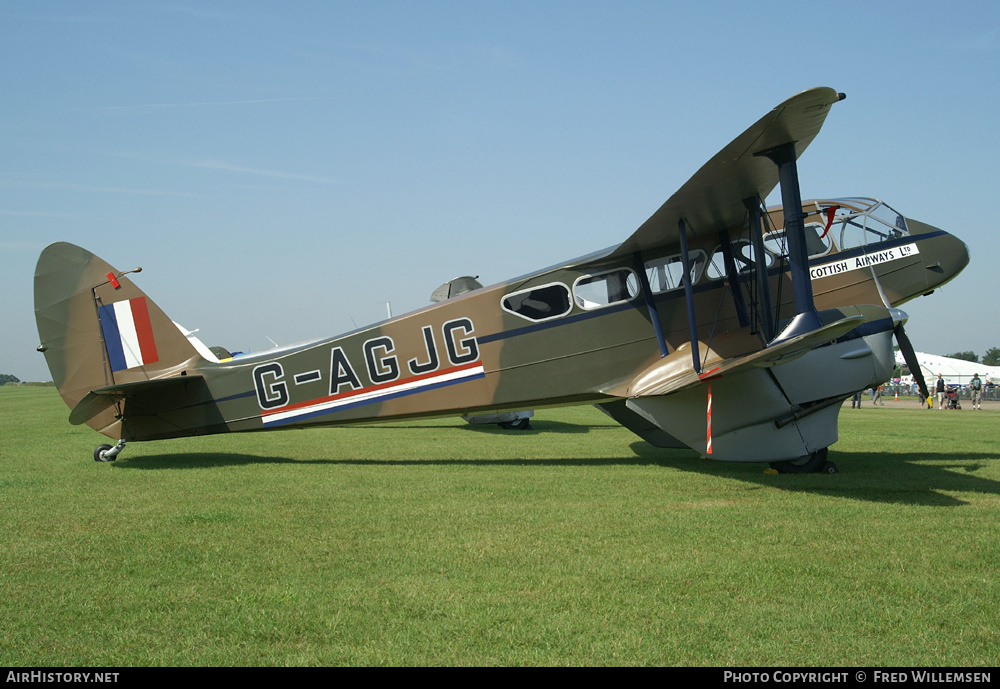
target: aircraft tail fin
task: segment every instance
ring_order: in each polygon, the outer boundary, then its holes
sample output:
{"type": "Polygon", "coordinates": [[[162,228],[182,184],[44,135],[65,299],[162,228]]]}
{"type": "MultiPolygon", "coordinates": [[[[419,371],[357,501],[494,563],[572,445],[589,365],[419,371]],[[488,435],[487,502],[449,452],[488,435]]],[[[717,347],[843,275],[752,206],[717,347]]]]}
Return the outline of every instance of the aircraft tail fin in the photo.
{"type": "MultiPolygon", "coordinates": [[[[35,312],[40,341],[53,381],[67,405],[73,409],[93,390],[109,386],[153,380],[177,375],[205,361],[195,348],[166,314],[123,273],[88,251],[72,244],[60,242],[48,246],[39,257],[34,278],[35,312]]],[[[117,437],[119,426],[115,408],[107,408],[85,421],[89,426],[111,437],[117,437]]]]}

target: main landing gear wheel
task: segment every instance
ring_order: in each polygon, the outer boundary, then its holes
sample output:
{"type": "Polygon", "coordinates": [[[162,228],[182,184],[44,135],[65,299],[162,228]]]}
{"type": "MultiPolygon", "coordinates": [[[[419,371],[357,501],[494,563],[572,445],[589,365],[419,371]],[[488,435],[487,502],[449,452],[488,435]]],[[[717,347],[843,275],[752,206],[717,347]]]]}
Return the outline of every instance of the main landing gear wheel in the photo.
{"type": "Polygon", "coordinates": [[[501,428],[509,430],[531,430],[530,422],[528,418],[520,418],[511,422],[505,422],[498,424],[501,428]]]}
{"type": "Polygon", "coordinates": [[[773,462],[769,463],[771,467],[781,473],[818,473],[833,474],[838,473],[838,467],[832,462],[827,461],[828,451],[826,447],[812,454],[798,459],[779,462],[773,462]]]}

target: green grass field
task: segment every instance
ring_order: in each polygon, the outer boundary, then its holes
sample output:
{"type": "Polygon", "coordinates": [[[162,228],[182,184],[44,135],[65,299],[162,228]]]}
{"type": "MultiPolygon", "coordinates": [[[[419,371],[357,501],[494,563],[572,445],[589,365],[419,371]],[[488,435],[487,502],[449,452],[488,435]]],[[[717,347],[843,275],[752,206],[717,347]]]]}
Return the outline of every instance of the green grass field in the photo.
{"type": "Polygon", "coordinates": [[[689,452],[655,450],[590,407],[538,411],[530,433],[471,427],[452,420],[227,436],[131,444],[116,464],[95,464],[90,453],[105,437],[67,422],[68,412],[53,388],[1,387],[0,392],[0,611],[0,665],[262,665],[926,665],[993,666],[999,663],[1000,453],[996,440],[1000,411],[933,412],[899,408],[843,410],[839,441],[829,453],[842,472],[835,475],[766,475],[764,465],[718,464],[689,452]]]}

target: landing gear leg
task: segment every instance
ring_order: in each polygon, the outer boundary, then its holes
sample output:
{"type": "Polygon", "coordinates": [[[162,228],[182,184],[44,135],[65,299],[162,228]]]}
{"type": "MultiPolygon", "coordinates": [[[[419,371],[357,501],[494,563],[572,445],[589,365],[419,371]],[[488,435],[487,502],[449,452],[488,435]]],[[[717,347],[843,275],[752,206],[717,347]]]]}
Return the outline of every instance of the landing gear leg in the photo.
{"type": "Polygon", "coordinates": [[[94,460],[97,462],[111,462],[115,461],[118,455],[125,448],[125,441],[122,439],[114,446],[103,444],[96,447],[94,453],[94,460]]]}
{"type": "Polygon", "coordinates": [[[838,473],[838,467],[832,462],[827,461],[828,451],[826,447],[814,453],[798,459],[779,462],[771,462],[769,465],[780,473],[820,473],[833,474],[838,473]]]}

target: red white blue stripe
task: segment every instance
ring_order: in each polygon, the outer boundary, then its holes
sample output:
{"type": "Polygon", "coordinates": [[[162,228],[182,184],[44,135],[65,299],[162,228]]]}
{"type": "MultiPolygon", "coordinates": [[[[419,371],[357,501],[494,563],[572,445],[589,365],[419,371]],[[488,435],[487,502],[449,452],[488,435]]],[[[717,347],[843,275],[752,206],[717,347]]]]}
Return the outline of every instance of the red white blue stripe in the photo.
{"type": "Polygon", "coordinates": [[[158,355],[145,296],[118,302],[99,307],[99,318],[112,371],[124,370],[157,362],[158,355]]]}
{"type": "Polygon", "coordinates": [[[272,410],[263,411],[261,417],[265,426],[277,426],[356,407],[440,388],[486,377],[482,362],[477,361],[447,369],[409,377],[402,380],[361,388],[272,410]]]}

